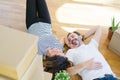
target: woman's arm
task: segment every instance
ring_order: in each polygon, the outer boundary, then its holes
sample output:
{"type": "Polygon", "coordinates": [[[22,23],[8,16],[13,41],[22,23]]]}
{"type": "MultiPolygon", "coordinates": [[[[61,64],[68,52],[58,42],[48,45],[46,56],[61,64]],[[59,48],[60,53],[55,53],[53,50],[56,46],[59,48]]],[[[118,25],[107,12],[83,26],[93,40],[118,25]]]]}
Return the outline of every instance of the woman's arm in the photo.
{"type": "Polygon", "coordinates": [[[100,62],[96,62],[92,59],[91,59],[87,61],[77,65],[67,68],[67,71],[70,76],[72,76],[80,72],[85,69],[90,70],[94,70],[101,69],[102,68],[102,64],[100,62]]]}

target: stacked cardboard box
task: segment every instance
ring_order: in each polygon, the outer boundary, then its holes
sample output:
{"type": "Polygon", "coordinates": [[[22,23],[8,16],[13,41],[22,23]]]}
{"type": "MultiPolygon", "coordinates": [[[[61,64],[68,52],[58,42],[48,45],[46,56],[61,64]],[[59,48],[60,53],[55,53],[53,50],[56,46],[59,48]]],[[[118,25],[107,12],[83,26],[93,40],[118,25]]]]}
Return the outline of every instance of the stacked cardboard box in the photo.
{"type": "MultiPolygon", "coordinates": [[[[38,38],[36,36],[23,32],[17,30],[2,26],[0,26],[0,80],[45,80],[44,77],[43,67],[42,58],[41,56],[37,54],[38,48],[37,50],[37,46],[38,38]]],[[[49,80],[51,80],[50,78],[49,80]]]]}
{"type": "Polygon", "coordinates": [[[113,35],[109,44],[109,49],[111,50],[120,56],[120,43],[119,45],[120,41],[120,28],[116,30],[113,35]]]}

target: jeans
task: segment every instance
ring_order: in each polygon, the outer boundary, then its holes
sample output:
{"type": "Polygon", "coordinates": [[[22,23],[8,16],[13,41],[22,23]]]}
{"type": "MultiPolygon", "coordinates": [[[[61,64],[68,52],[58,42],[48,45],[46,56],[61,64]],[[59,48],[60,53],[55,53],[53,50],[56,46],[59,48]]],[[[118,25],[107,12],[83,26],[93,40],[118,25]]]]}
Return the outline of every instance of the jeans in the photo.
{"type": "Polygon", "coordinates": [[[44,1],[46,0],[27,0],[26,5],[26,22],[27,30],[30,26],[31,25],[34,23],[39,22],[43,22],[51,24],[50,16],[49,13],[46,2],[44,1]]]}
{"type": "Polygon", "coordinates": [[[105,74],[105,76],[101,78],[98,78],[92,80],[118,80],[118,79],[109,74],[105,74]]]}

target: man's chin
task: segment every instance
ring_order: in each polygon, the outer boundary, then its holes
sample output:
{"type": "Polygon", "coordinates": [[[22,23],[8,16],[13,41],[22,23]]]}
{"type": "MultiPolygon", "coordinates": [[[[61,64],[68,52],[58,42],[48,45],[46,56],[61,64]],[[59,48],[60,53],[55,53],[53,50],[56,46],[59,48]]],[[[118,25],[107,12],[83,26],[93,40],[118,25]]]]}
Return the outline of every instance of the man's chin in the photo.
{"type": "Polygon", "coordinates": [[[79,44],[75,44],[77,45],[72,44],[73,46],[73,48],[79,47],[81,45],[79,44]]]}

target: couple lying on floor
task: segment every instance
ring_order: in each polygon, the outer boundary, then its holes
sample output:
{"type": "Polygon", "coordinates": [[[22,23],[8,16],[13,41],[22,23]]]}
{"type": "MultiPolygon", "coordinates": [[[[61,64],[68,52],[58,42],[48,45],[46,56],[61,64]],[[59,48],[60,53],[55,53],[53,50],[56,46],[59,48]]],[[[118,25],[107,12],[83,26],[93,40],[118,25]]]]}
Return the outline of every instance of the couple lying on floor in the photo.
{"type": "Polygon", "coordinates": [[[115,78],[115,74],[112,71],[109,65],[102,55],[98,49],[100,39],[101,35],[101,27],[98,26],[91,30],[83,36],[82,36],[77,32],[73,32],[68,34],[66,38],[61,41],[63,42],[59,42],[55,35],[52,32],[52,27],[50,18],[47,6],[45,0],[27,0],[26,9],[26,24],[28,31],[28,33],[38,36],[39,39],[38,44],[38,54],[45,56],[46,56],[46,60],[48,63],[46,66],[45,71],[51,72],[54,74],[60,70],[66,70],[69,74],[71,76],[77,74],[79,74],[82,78],[84,80],[118,80],[115,78]],[[83,40],[87,38],[92,35],[93,33],[94,35],[90,42],[86,45],[84,44],[83,40]],[[63,45],[65,44],[70,48],[67,52],[66,55],[64,55],[63,50],[63,45]]]}

